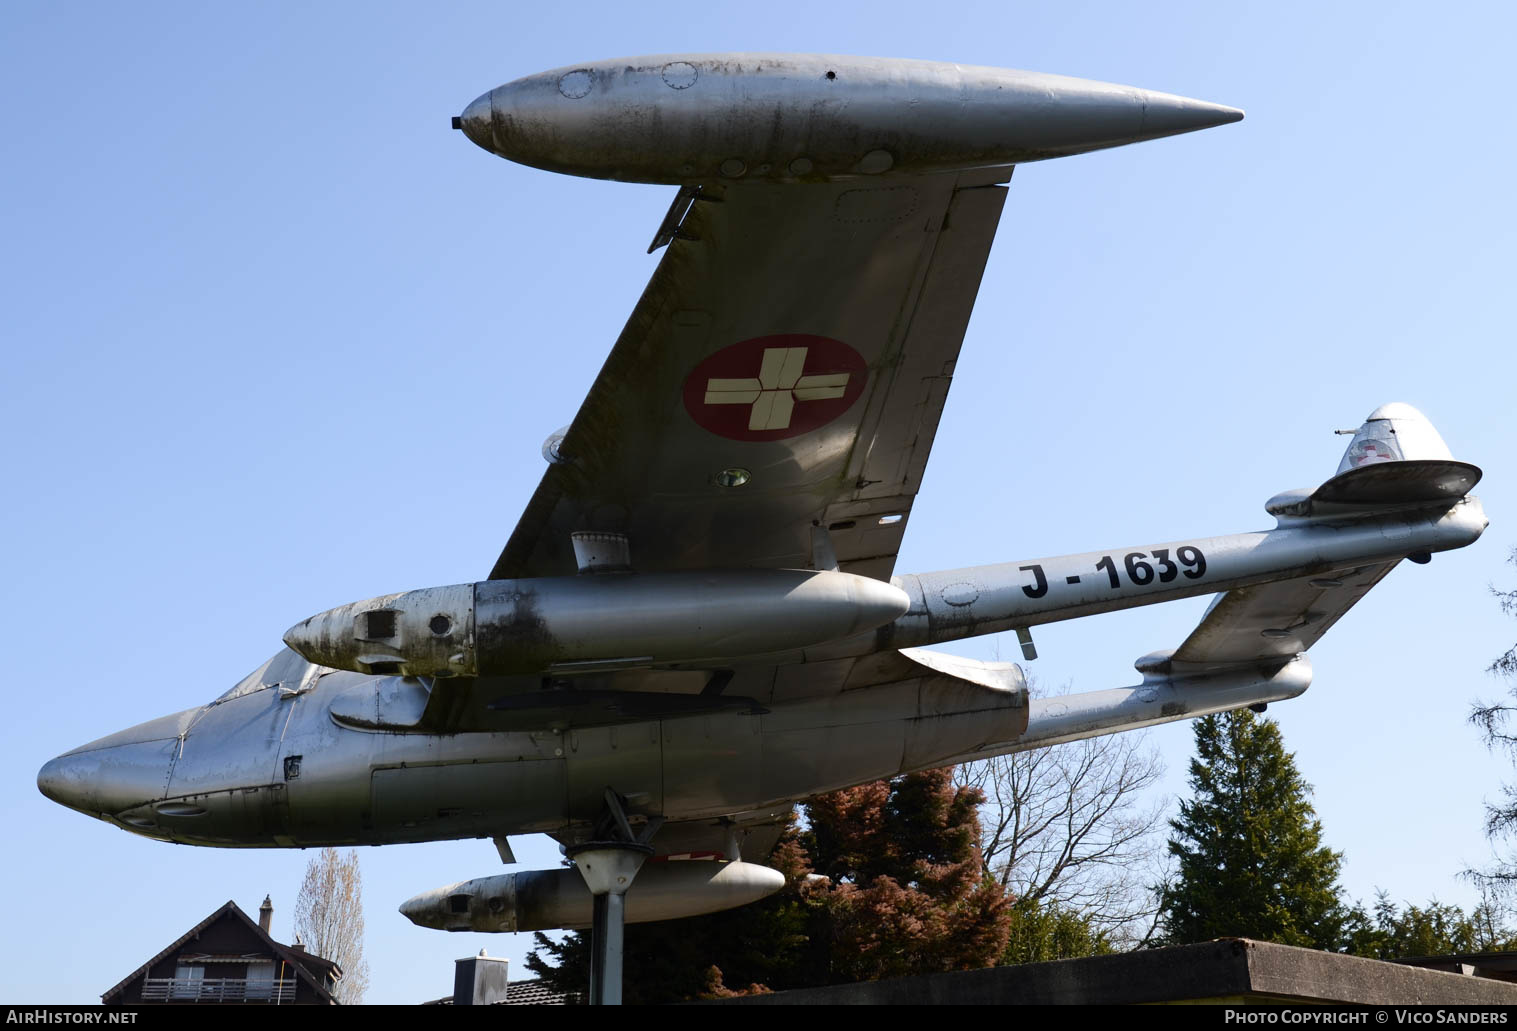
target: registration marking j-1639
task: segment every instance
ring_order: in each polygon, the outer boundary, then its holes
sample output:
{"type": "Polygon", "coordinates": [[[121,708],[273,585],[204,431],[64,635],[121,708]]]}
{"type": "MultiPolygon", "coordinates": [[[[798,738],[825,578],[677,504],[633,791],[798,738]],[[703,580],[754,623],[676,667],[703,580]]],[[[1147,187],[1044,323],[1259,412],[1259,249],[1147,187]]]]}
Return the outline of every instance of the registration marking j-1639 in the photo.
{"type": "MultiPolygon", "coordinates": [[[[1110,588],[1119,590],[1123,585],[1123,579],[1135,586],[1144,586],[1157,582],[1167,584],[1175,581],[1180,577],[1196,580],[1204,576],[1207,568],[1205,556],[1201,549],[1193,545],[1183,545],[1173,550],[1173,559],[1169,548],[1157,548],[1151,552],[1135,551],[1124,554],[1119,562],[1111,555],[1103,555],[1094,565],[1094,571],[1106,574],[1110,588]]],[[[1029,598],[1040,598],[1047,594],[1050,587],[1041,563],[1019,566],[1020,571],[1033,573],[1034,583],[1021,588],[1029,598]]],[[[1065,576],[1066,585],[1081,584],[1082,578],[1078,573],[1065,576]]]]}

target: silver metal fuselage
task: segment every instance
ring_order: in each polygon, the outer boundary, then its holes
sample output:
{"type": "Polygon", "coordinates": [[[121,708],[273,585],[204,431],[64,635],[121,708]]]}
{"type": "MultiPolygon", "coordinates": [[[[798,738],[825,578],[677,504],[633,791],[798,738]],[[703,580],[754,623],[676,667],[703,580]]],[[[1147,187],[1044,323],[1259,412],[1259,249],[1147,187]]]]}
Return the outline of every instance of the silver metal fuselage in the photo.
{"type": "Polygon", "coordinates": [[[813,649],[763,658],[766,687],[743,686],[744,704],[595,724],[600,703],[554,711],[540,680],[504,679],[486,689],[534,708],[506,707],[496,731],[432,733],[423,720],[439,681],[325,669],[286,650],[222,699],[93,742],[49,762],[38,777],[41,790],[59,802],[138,833],[179,842],[226,846],[377,844],[588,829],[612,784],[636,812],[673,821],[735,815],[894,774],[1291,697],[1310,684],[1310,663],[1284,630],[1275,658],[1226,670],[1188,669],[1160,654],[1138,661],[1144,680],[1130,687],[1028,703],[1019,669],[912,650],[916,646],[1305,575],[1329,576],[1380,560],[1465,546],[1487,525],[1478,500],[1469,497],[1444,510],[1322,522],[1284,520],[1276,530],[897,578],[912,609],[888,626],[813,649]]]}
{"type": "MultiPolygon", "coordinates": [[[[924,697],[924,678],[758,713],[721,711],[592,727],[433,734],[405,726],[421,716],[429,691],[421,680],[326,671],[306,690],[269,687],[149,722],[49,761],[38,777],[43,792],[64,804],[141,834],[188,843],[230,846],[290,846],[395,843],[559,830],[594,819],[610,782],[643,814],[679,819],[724,815],[933,764],[947,752],[969,750],[1017,736],[1027,715],[1015,691],[960,690],[957,697],[924,697]]],[[[317,671],[291,652],[280,655],[293,681],[317,671]]]]}

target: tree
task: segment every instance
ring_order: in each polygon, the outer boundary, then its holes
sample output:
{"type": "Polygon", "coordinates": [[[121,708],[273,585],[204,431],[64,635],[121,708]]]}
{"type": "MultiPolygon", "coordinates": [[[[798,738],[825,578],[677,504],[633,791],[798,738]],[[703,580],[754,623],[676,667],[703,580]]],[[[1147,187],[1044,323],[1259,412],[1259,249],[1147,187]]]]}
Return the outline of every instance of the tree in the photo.
{"type": "Polygon", "coordinates": [[[1164,802],[1145,803],[1141,794],[1161,778],[1164,764],[1142,733],[1098,737],[989,759],[959,768],[959,782],[983,792],[981,849],[986,872],[1014,899],[1011,963],[1097,954],[1143,945],[1153,932],[1159,904],[1152,886],[1162,875],[1152,860],[1160,852],[1157,839],[1165,808],[1164,802]]]}
{"type": "Polygon", "coordinates": [[[816,872],[828,878],[831,887],[817,894],[819,903],[812,941],[827,940],[828,984],[994,966],[1005,948],[1010,918],[1003,889],[985,875],[979,847],[979,792],[954,783],[952,766],[870,784],[820,797],[806,808],[812,829],[808,847],[816,872]]]}
{"type": "MultiPolygon", "coordinates": [[[[626,927],[623,999],[629,1003],[663,1002],[744,991],[779,990],[994,965],[1004,950],[1011,915],[1000,887],[984,876],[978,845],[978,791],[954,785],[951,767],[875,782],[816,798],[805,806],[806,825],[793,824],[766,862],[787,874],[786,888],[759,903],[704,917],[626,927]]],[[[526,966],[561,990],[584,993],[588,974],[589,935],[575,933],[556,943],[540,935],[526,966]]]]}
{"type": "Polygon", "coordinates": [[[1488,883],[1476,883],[1480,893],[1480,901],[1471,914],[1470,919],[1475,934],[1475,951],[1517,951],[1517,930],[1510,926],[1513,914],[1510,903],[1510,896],[1497,891],[1488,883]]]}
{"type": "MultiPolygon", "coordinates": [[[[1499,852],[1495,866],[1485,871],[1466,870],[1467,875],[1487,890],[1509,901],[1517,891],[1517,866],[1508,847],[1517,827],[1517,788],[1509,784],[1503,787],[1504,798],[1500,803],[1487,806],[1487,833],[1499,852]]],[[[1517,711],[1517,645],[1513,645],[1486,668],[1489,673],[1510,683],[1508,694],[1513,701],[1475,705],[1469,718],[1481,731],[1487,746],[1505,751],[1517,758],[1517,736],[1509,728],[1510,719],[1517,711]]],[[[1491,588],[1505,614],[1517,616],[1517,590],[1502,591],[1491,588]]],[[[1507,558],[1517,565],[1517,548],[1507,558]]]]}
{"type": "Polygon", "coordinates": [[[1169,941],[1179,944],[1232,935],[1338,952],[1347,947],[1352,925],[1337,882],[1343,856],[1322,845],[1322,828],[1309,801],[1309,789],[1284,748],[1277,724],[1245,710],[1198,719],[1195,726],[1197,753],[1189,768],[1193,799],[1181,802],[1179,818],[1173,821],[1169,850],[1178,863],[1176,879],[1161,892],[1169,941]]]}
{"type": "Polygon", "coordinates": [[[1023,898],[1015,900],[1010,907],[1010,926],[1007,944],[1000,959],[1003,966],[1109,954],[1118,951],[1106,931],[1097,926],[1097,917],[1091,914],[1082,914],[1054,903],[1042,903],[1023,898]]]}
{"type": "Polygon", "coordinates": [[[368,965],[364,957],[364,921],[361,894],[361,878],[356,851],[350,850],[344,857],[333,847],[323,849],[309,861],[296,903],[294,924],[297,938],[310,953],[336,962],[344,972],[334,988],[334,995],[341,1004],[361,1004],[369,981],[368,965]]]}
{"type": "Polygon", "coordinates": [[[1360,910],[1354,913],[1360,924],[1352,935],[1350,950],[1353,954],[1384,960],[1477,952],[1496,947],[1500,943],[1486,941],[1481,929],[1481,910],[1469,917],[1458,907],[1432,902],[1421,908],[1408,904],[1402,912],[1383,891],[1378,894],[1372,920],[1360,910]]]}

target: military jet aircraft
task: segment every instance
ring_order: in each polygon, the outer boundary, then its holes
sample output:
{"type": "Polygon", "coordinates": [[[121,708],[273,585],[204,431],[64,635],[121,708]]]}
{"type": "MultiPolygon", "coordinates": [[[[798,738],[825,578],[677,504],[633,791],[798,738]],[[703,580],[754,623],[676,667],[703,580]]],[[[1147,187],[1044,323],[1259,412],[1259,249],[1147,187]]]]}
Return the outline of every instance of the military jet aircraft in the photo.
{"type": "MultiPolygon", "coordinates": [[[[1310,685],[1309,647],[1398,562],[1473,543],[1485,528],[1474,466],[1455,460],[1427,420],[1404,403],[1372,411],[1327,482],[1268,500],[1273,529],[914,574],[894,570],[1014,166],[1238,121],[1241,111],[1166,94],[1051,75],[900,60],[743,54],[662,56],[588,64],[525,77],[479,97],[453,123],[474,143],[501,157],[563,173],[678,187],[650,249],[668,248],[573,422],[542,447],[547,471],[486,580],[414,590],[339,606],[293,626],[280,652],[216,700],[86,744],[45,764],[37,780],[48,797],[131,832],[192,845],[276,847],[391,843],[477,837],[546,832],[572,850],[606,840],[654,855],[624,900],[630,921],[721,910],[775,890],[780,875],[760,866],[791,803],[867,780],[1295,697],[1310,685]],[[1137,682],[1109,690],[1031,701],[1018,665],[953,657],[928,646],[1016,629],[1030,658],[1032,626],[1201,594],[1217,595],[1198,627],[1176,648],[1137,659],[1137,682]]],[[[572,869],[491,876],[420,894],[403,908],[418,923],[450,929],[513,930],[590,925],[593,895],[572,869]]]]}

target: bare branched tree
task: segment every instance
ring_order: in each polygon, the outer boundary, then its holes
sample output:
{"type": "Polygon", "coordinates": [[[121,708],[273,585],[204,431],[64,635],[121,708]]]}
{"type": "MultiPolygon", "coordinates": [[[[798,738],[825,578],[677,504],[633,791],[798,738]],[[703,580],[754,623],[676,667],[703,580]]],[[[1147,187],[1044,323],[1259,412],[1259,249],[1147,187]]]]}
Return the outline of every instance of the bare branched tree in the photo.
{"type": "Polygon", "coordinates": [[[960,781],[984,791],[982,855],[986,870],[1015,898],[1078,915],[1118,947],[1138,947],[1153,937],[1159,908],[1153,886],[1162,878],[1164,801],[1148,802],[1142,794],[1162,777],[1163,763],[1144,733],[1124,733],[1003,756],[960,767],[960,781]]]}
{"type": "Polygon", "coordinates": [[[349,851],[345,856],[328,846],[309,861],[297,899],[294,924],[297,937],[310,953],[336,962],[344,972],[334,989],[334,996],[343,1004],[361,1003],[369,982],[368,966],[364,956],[364,922],[361,892],[361,878],[356,851],[349,851]]]}
{"type": "MultiPolygon", "coordinates": [[[[1488,665],[1487,672],[1511,684],[1506,701],[1475,705],[1468,719],[1480,729],[1488,747],[1504,751],[1517,760],[1517,734],[1511,730],[1510,721],[1517,712],[1517,644],[1488,665]]],[[[1499,856],[1495,866],[1485,871],[1467,870],[1466,875],[1482,887],[1482,892],[1490,892],[1509,904],[1517,895],[1517,863],[1509,850],[1497,847],[1506,854],[1499,856]]],[[[1487,834],[1495,843],[1508,844],[1517,831],[1517,786],[1508,783],[1503,785],[1504,798],[1500,804],[1487,804],[1487,834]]],[[[1509,615],[1517,615],[1517,590],[1504,591],[1491,587],[1503,612],[1509,615]]],[[[1517,548],[1507,558],[1517,565],[1517,548]]]]}

